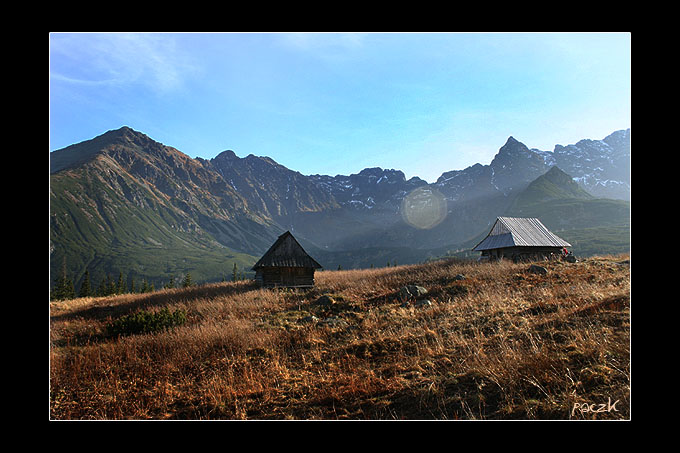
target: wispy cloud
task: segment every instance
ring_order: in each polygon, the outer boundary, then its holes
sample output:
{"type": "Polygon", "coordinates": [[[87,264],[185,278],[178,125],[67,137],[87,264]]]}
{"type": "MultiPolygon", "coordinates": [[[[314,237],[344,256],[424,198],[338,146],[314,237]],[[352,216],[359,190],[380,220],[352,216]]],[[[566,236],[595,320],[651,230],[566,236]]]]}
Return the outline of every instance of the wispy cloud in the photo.
{"type": "Polygon", "coordinates": [[[357,33],[287,33],[279,35],[283,44],[299,50],[310,51],[315,51],[333,49],[352,49],[362,46],[365,34],[357,33]]]}
{"type": "Polygon", "coordinates": [[[172,35],[159,34],[96,33],[64,34],[51,34],[50,45],[50,74],[53,80],[73,84],[90,85],[123,86],[137,84],[161,94],[180,89],[188,77],[195,73],[197,69],[188,56],[182,53],[176,46],[172,35]]]}
{"type": "Polygon", "coordinates": [[[353,58],[359,50],[364,47],[367,35],[363,33],[286,33],[278,35],[280,45],[285,48],[312,56],[328,63],[341,63],[353,58]]]}

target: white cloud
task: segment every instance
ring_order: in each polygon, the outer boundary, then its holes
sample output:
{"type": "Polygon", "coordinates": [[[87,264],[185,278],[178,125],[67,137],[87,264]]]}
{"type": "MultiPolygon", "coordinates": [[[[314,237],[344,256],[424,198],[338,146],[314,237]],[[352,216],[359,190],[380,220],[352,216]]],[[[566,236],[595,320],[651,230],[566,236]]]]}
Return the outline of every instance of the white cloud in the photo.
{"type": "Polygon", "coordinates": [[[53,34],[50,38],[50,73],[53,80],[74,84],[120,86],[140,84],[160,94],[176,90],[182,87],[187,78],[196,72],[196,67],[190,61],[189,57],[178,50],[172,35],[162,34],[92,33],[80,34],[53,34]]]}

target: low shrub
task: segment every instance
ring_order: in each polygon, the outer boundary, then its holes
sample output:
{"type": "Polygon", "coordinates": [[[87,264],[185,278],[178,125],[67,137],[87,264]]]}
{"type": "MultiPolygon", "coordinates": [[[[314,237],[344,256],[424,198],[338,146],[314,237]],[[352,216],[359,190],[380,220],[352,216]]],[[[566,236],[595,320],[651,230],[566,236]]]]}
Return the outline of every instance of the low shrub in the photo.
{"type": "Polygon", "coordinates": [[[182,325],[186,322],[186,310],[178,309],[172,312],[167,307],[157,312],[145,311],[140,311],[122,317],[106,325],[107,333],[111,336],[115,336],[157,332],[182,325]]]}

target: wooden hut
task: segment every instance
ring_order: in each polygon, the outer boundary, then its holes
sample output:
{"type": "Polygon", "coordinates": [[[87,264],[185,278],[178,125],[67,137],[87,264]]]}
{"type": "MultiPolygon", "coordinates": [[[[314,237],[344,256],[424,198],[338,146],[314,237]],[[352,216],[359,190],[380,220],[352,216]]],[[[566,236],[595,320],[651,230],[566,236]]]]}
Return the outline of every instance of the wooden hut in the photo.
{"type": "Polygon", "coordinates": [[[566,247],[572,246],[567,242],[548,230],[537,218],[524,218],[498,217],[487,236],[471,250],[482,252],[481,258],[494,260],[504,258],[509,258],[515,261],[543,259],[561,255],[566,247]]]}
{"type": "Polygon", "coordinates": [[[256,272],[255,279],[261,286],[272,287],[276,286],[293,287],[314,287],[314,271],[323,267],[306,252],[289,231],[279,236],[277,240],[252,268],[256,272]]]}

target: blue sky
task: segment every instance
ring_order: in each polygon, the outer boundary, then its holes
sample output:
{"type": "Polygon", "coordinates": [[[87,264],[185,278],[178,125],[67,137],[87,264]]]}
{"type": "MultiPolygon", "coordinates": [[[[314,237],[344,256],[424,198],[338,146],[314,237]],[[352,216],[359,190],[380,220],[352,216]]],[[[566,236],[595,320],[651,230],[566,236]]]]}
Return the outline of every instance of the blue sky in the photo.
{"type": "Polygon", "coordinates": [[[476,163],[488,164],[510,135],[531,148],[552,151],[555,144],[568,145],[584,138],[601,139],[615,130],[631,127],[631,37],[629,33],[254,33],[193,34],[55,33],[50,35],[50,152],[126,125],[193,157],[211,158],[229,148],[242,158],[249,154],[269,157],[302,174],[352,174],[368,167],[401,169],[407,177],[418,176],[432,183],[445,171],[463,169],[476,163]]]}

